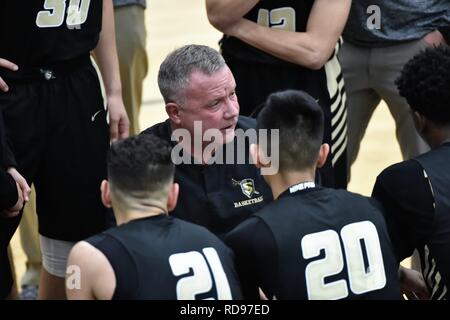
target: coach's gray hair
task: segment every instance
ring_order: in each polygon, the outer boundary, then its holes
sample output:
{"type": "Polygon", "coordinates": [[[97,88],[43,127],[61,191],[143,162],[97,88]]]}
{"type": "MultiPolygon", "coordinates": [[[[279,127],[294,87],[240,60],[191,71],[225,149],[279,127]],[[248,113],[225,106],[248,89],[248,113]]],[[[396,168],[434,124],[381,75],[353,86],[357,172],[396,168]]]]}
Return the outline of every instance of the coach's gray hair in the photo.
{"type": "Polygon", "coordinates": [[[189,77],[193,71],[200,71],[205,74],[210,75],[222,69],[226,64],[221,54],[217,51],[207,46],[201,45],[186,45],[174,51],[167,56],[160,67],[158,75],[158,83],[160,91],[166,104],[170,102],[181,103],[184,98],[183,94],[188,82],[189,77]]]}

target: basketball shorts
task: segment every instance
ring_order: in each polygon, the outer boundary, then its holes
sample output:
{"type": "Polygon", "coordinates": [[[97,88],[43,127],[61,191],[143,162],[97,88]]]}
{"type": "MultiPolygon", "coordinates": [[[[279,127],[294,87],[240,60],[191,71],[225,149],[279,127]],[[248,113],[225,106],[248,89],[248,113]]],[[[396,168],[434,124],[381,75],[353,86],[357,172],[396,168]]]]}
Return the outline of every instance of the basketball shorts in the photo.
{"type": "MultiPolygon", "coordinates": [[[[40,235],[57,240],[72,241],[81,240],[104,230],[106,226],[106,210],[100,200],[100,183],[106,176],[106,154],[109,147],[109,128],[98,76],[88,55],[56,65],[20,71],[15,75],[5,79],[10,88],[9,92],[0,94],[0,107],[3,112],[8,144],[14,155],[18,170],[27,180],[29,184],[34,183],[36,191],[36,201],[40,235]]],[[[15,219],[8,225],[15,230],[20,219],[15,219]]]]}

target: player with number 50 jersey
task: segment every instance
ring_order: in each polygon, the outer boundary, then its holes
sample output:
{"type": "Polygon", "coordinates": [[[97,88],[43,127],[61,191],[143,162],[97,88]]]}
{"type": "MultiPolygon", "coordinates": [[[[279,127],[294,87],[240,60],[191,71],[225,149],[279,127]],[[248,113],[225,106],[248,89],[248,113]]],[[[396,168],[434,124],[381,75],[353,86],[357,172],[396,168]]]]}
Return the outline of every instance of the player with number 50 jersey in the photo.
{"type": "MultiPolygon", "coordinates": [[[[128,134],[128,119],[123,105],[114,30],[113,7],[111,0],[1,0],[0,8],[0,110],[3,114],[6,128],[7,146],[4,167],[15,167],[25,178],[30,185],[34,183],[36,194],[36,207],[43,260],[43,270],[41,274],[40,299],[64,299],[64,279],[68,252],[75,242],[105,230],[108,224],[107,210],[103,206],[98,196],[99,185],[106,176],[106,155],[110,140],[125,138],[128,134]],[[105,84],[105,102],[102,95],[99,79],[91,60],[91,51],[95,57],[105,84]]],[[[20,214],[17,218],[0,221],[1,244],[0,253],[2,257],[11,238],[21,218],[20,214]]],[[[0,286],[8,292],[11,288],[11,277],[3,271],[0,275],[0,286]]],[[[2,259],[1,264],[9,270],[7,259],[2,259]]]]}

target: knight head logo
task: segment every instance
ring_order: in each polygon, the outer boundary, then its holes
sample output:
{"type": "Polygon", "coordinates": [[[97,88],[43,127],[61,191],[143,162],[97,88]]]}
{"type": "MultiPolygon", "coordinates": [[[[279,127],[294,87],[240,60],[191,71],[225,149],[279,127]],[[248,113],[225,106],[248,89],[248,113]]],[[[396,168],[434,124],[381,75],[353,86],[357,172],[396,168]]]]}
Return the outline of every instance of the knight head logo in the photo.
{"type": "Polygon", "coordinates": [[[250,198],[255,194],[258,195],[259,193],[255,188],[254,180],[250,178],[248,178],[240,181],[240,182],[233,179],[233,184],[235,185],[239,185],[244,195],[250,198]]]}

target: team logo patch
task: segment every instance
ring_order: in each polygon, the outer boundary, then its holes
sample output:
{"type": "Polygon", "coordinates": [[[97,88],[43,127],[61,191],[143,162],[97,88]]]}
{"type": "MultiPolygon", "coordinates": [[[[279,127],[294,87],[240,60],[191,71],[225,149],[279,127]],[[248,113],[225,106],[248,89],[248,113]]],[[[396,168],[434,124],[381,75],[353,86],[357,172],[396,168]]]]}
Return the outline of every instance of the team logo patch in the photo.
{"type": "Polygon", "coordinates": [[[250,178],[248,178],[240,181],[240,182],[233,179],[232,178],[233,184],[234,185],[239,185],[243,194],[249,198],[250,199],[254,194],[258,195],[259,193],[255,188],[254,180],[250,178]]]}

